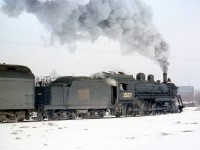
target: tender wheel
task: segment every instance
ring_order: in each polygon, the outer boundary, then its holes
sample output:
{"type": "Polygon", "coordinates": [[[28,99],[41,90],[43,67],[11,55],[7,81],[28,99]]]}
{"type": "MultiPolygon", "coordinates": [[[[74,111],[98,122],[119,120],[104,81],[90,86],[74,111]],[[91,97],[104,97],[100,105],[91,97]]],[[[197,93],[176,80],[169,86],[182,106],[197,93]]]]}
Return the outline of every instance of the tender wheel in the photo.
{"type": "Polygon", "coordinates": [[[99,117],[102,118],[104,118],[105,114],[105,112],[104,111],[100,111],[99,113],[99,117]]]}
{"type": "Polygon", "coordinates": [[[95,117],[95,112],[93,111],[89,111],[87,114],[87,118],[90,119],[94,119],[95,117]]]}
{"type": "Polygon", "coordinates": [[[3,115],[0,115],[0,123],[3,123],[6,119],[5,115],[1,114],[3,115]]]}
{"type": "Polygon", "coordinates": [[[68,120],[72,120],[76,119],[76,114],[73,112],[67,112],[66,115],[66,119],[68,120]]]}

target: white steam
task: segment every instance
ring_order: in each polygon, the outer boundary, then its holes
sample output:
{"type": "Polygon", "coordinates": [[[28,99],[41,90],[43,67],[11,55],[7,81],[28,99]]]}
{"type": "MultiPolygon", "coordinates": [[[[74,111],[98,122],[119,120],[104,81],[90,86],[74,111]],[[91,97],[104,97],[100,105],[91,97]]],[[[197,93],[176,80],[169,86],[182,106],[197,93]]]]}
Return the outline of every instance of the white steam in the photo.
{"type": "Polygon", "coordinates": [[[4,4],[1,9],[6,14],[10,17],[18,17],[24,10],[28,13],[34,14],[50,31],[53,37],[61,41],[61,43],[66,43],[69,45],[75,45],[76,41],[89,41],[93,42],[101,36],[105,36],[109,38],[119,42],[121,46],[122,53],[127,54],[132,53],[136,51],[141,54],[147,57],[157,61],[160,65],[164,72],[167,72],[168,62],[168,47],[166,43],[162,38],[152,22],[152,12],[149,6],[145,4],[140,0],[90,0],[87,4],[83,5],[77,4],[72,1],[74,0],[69,1],[63,0],[51,0],[47,1],[45,0],[41,1],[37,0],[4,0],[4,4]]]}

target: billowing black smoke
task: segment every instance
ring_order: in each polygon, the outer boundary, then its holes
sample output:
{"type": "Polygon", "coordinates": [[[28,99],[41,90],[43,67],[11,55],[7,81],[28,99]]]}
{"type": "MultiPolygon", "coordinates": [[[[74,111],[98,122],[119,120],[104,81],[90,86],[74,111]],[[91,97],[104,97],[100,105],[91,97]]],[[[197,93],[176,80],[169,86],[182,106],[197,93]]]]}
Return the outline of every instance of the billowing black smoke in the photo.
{"type": "Polygon", "coordinates": [[[166,43],[162,38],[152,22],[152,12],[149,6],[145,4],[140,0],[91,0],[87,3],[83,5],[77,4],[72,0],[48,0],[4,0],[4,4],[1,9],[6,14],[10,17],[17,17],[24,11],[28,13],[34,14],[50,31],[53,37],[57,39],[63,43],[67,43],[68,45],[72,45],[76,43],[76,41],[89,41],[93,42],[101,36],[107,37],[120,43],[122,52],[124,54],[129,54],[135,52],[137,52],[147,57],[157,61],[160,65],[164,72],[167,72],[168,62],[168,47],[166,43]]]}

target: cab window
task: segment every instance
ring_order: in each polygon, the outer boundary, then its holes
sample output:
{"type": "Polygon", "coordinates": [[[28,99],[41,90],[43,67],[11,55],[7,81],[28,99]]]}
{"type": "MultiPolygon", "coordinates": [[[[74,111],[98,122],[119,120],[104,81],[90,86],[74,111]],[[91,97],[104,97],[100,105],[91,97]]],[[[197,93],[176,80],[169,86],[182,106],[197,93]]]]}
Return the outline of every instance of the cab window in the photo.
{"type": "Polygon", "coordinates": [[[124,83],[120,83],[120,91],[124,91],[128,90],[128,85],[124,83]]]}

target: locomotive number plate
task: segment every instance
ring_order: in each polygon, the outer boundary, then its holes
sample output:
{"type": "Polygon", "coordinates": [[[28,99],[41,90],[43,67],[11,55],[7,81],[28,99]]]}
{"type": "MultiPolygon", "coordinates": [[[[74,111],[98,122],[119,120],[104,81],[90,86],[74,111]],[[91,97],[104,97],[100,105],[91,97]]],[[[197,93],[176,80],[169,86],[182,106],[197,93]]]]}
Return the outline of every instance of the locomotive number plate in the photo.
{"type": "Polygon", "coordinates": [[[132,93],[126,92],[127,93],[123,93],[123,97],[126,98],[131,98],[132,97],[132,93]]]}

